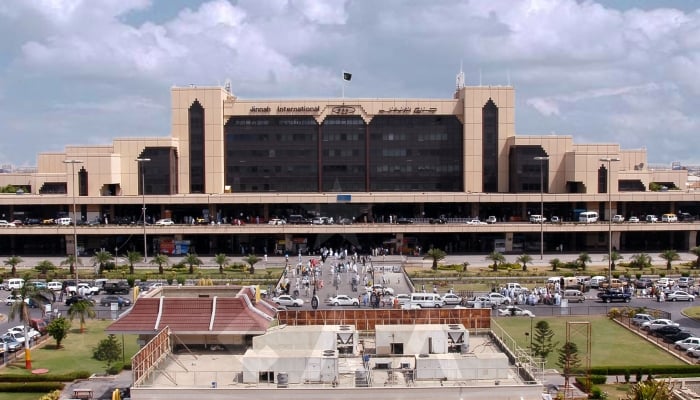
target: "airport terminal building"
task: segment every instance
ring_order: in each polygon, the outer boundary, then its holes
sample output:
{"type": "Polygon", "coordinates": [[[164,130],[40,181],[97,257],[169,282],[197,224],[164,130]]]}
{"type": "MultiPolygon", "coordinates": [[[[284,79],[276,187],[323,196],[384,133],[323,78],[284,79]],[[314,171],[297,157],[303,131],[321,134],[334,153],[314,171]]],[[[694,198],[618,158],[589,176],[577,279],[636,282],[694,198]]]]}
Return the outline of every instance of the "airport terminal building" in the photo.
{"type": "Polygon", "coordinates": [[[1,230],[0,254],[35,254],[58,255],[74,252],[73,226],[50,223],[60,218],[73,218],[73,203],[77,211],[77,246],[81,254],[91,255],[95,248],[120,253],[148,246],[148,253],[294,254],[326,247],[367,252],[379,246],[390,252],[415,254],[434,246],[452,253],[487,253],[495,250],[516,253],[554,252],[607,251],[610,229],[613,247],[622,251],[687,250],[698,245],[698,224],[691,217],[700,214],[700,193],[689,189],[687,170],[648,168],[646,149],[625,150],[615,143],[577,144],[570,135],[516,136],[514,87],[507,86],[458,86],[451,99],[356,99],[352,98],[263,100],[238,99],[229,87],[172,87],[172,125],[170,137],[118,138],[106,145],[68,145],[63,152],[38,154],[37,170],[0,172],[0,187],[14,186],[17,194],[0,194],[0,212],[7,221],[20,220],[24,225],[1,230]],[[317,220],[318,224],[268,224],[292,216],[317,220]],[[580,212],[597,211],[601,223],[578,223],[580,212]],[[542,214],[549,220],[556,215],[562,223],[530,224],[530,216],[542,214]],[[640,218],[641,223],[606,223],[615,215],[640,218]],[[680,223],[661,223],[662,214],[681,215],[680,223]],[[659,223],[645,223],[645,215],[657,215],[659,223]],[[175,225],[155,225],[158,219],[171,219],[175,225]],[[490,218],[493,224],[477,224],[490,218]]]}

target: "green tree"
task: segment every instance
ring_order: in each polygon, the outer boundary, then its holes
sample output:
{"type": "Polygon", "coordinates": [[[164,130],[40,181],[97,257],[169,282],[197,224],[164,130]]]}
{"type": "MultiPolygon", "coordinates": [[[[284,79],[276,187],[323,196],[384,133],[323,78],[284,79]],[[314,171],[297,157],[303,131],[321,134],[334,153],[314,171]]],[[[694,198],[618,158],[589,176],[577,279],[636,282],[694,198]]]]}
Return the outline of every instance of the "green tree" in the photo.
{"type": "Polygon", "coordinates": [[[672,387],[669,381],[661,380],[651,380],[638,382],[630,388],[627,394],[627,400],[670,400],[674,398],[672,395],[672,387]]]}
{"type": "Polygon", "coordinates": [[[134,273],[134,264],[140,261],[144,258],[143,257],[141,253],[137,251],[129,251],[128,250],[126,259],[129,265],[129,273],[133,275],[134,273]]]}
{"type": "Polygon", "coordinates": [[[574,370],[580,367],[581,361],[578,354],[578,349],[576,344],[572,342],[566,342],[559,350],[559,354],[557,364],[562,370],[565,378],[565,386],[568,387],[569,385],[569,377],[573,374],[574,370]]]}
{"type": "Polygon", "coordinates": [[[699,267],[700,269],[700,246],[697,246],[690,249],[690,253],[691,253],[697,257],[696,261],[695,262],[694,268],[698,269],[699,267]]]}
{"type": "Polygon", "coordinates": [[[17,265],[25,261],[21,258],[13,255],[6,260],[5,259],[5,264],[11,266],[11,273],[12,277],[16,277],[16,269],[17,265]]]}
{"type": "Polygon", "coordinates": [[[527,263],[532,262],[532,260],[533,260],[531,256],[527,254],[523,254],[519,256],[518,256],[516,260],[518,262],[522,264],[522,269],[523,271],[527,271],[527,263]]]}
{"type": "Polygon", "coordinates": [[[498,265],[505,262],[506,260],[504,255],[499,252],[495,251],[486,256],[486,260],[492,261],[493,263],[493,270],[494,272],[498,270],[498,265]]]}
{"type": "Polygon", "coordinates": [[[118,360],[121,355],[121,347],[114,334],[109,334],[107,338],[100,341],[97,346],[93,350],[93,358],[99,361],[106,361],[106,370],[110,371],[111,367],[114,362],[118,360]]]}
{"type": "Polygon", "coordinates": [[[113,260],[113,257],[110,252],[109,252],[105,250],[96,251],[92,258],[92,261],[97,264],[99,264],[99,269],[101,274],[103,272],[107,263],[113,260]]]}
{"type": "Polygon", "coordinates": [[[96,314],[92,302],[88,300],[83,299],[75,302],[69,307],[68,311],[68,315],[71,321],[77,316],[80,320],[80,332],[84,334],[85,328],[85,322],[86,318],[95,318],[96,314]]]}
{"type": "Polygon", "coordinates": [[[680,259],[680,256],[676,250],[668,249],[670,250],[664,250],[660,255],[659,253],[659,257],[666,261],[666,269],[671,271],[672,267],[672,261],[676,261],[680,259]]]}
{"type": "Polygon", "coordinates": [[[552,267],[552,271],[556,271],[563,266],[563,262],[559,259],[558,258],[554,258],[549,261],[550,266],[552,267]]]}
{"type": "Polygon", "coordinates": [[[615,271],[616,262],[624,258],[620,253],[614,250],[613,250],[609,257],[607,254],[604,256],[604,260],[609,260],[610,262],[610,267],[611,271],[615,271]]]}
{"type": "Polygon", "coordinates": [[[198,266],[202,264],[201,258],[200,260],[197,255],[193,253],[188,253],[182,260],[185,264],[189,265],[189,274],[194,274],[194,266],[196,265],[198,266]]]}
{"type": "Polygon", "coordinates": [[[251,275],[255,273],[255,269],[254,265],[261,260],[261,259],[253,254],[249,254],[247,257],[243,258],[243,262],[244,260],[250,267],[250,273],[251,275]]]}
{"type": "Polygon", "coordinates": [[[589,254],[585,252],[581,252],[583,253],[580,253],[576,261],[579,266],[584,270],[586,270],[586,264],[591,262],[591,258],[589,254]]]}
{"type": "Polygon", "coordinates": [[[644,253],[640,253],[631,256],[631,261],[630,265],[639,268],[639,270],[641,270],[645,268],[651,267],[651,258],[648,254],[644,253]]]}
{"type": "Polygon", "coordinates": [[[67,336],[69,332],[71,325],[70,321],[63,316],[59,316],[51,321],[47,326],[47,332],[50,336],[56,340],[56,344],[57,348],[62,348],[62,342],[67,336]]]}
{"type": "Polygon", "coordinates": [[[424,259],[428,259],[432,260],[432,270],[437,270],[438,268],[438,262],[446,258],[447,254],[445,252],[438,248],[432,248],[426,252],[424,257],[422,258],[424,259]]]}
{"type": "Polygon", "coordinates": [[[34,268],[41,274],[45,275],[50,271],[54,270],[56,268],[54,264],[51,261],[47,260],[43,260],[39,262],[38,262],[36,266],[34,268]]]}
{"type": "Polygon", "coordinates": [[[30,341],[28,336],[29,328],[29,323],[31,316],[29,310],[30,306],[29,302],[33,302],[38,307],[44,308],[42,306],[53,299],[53,294],[46,290],[41,290],[32,285],[24,285],[18,290],[18,294],[23,300],[13,302],[10,309],[9,318],[11,320],[18,318],[24,327],[25,337],[25,366],[28,370],[32,368],[31,360],[30,341]]]}
{"type": "Polygon", "coordinates": [[[224,253],[220,253],[215,255],[214,261],[219,267],[219,273],[223,274],[223,273],[225,266],[227,266],[230,261],[230,259],[224,253]]]}
{"type": "Polygon", "coordinates": [[[83,264],[81,259],[73,254],[69,254],[60,264],[61,266],[68,265],[69,267],[69,273],[71,276],[75,275],[75,269],[77,265],[78,265],[82,266],[83,264]]]}
{"type": "Polygon", "coordinates": [[[532,351],[534,355],[543,359],[546,359],[551,352],[555,349],[559,342],[553,343],[552,340],[555,334],[547,321],[541,320],[535,326],[535,331],[532,340],[532,351]]]}
{"type": "Polygon", "coordinates": [[[163,254],[157,254],[150,260],[150,264],[157,264],[158,268],[159,274],[163,274],[164,272],[163,265],[168,265],[169,263],[169,259],[167,255],[163,254]]]}

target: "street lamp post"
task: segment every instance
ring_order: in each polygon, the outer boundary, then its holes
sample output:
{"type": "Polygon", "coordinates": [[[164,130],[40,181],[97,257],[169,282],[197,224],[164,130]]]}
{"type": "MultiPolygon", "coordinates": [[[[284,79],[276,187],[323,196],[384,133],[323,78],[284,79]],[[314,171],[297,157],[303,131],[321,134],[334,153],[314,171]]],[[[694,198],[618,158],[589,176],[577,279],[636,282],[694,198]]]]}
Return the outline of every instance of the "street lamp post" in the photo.
{"type": "Polygon", "coordinates": [[[78,283],[78,260],[77,227],[76,199],[75,192],[75,165],[83,163],[83,160],[72,159],[64,160],[63,163],[71,165],[71,176],[72,184],[71,182],[72,190],[71,189],[72,197],[73,223],[73,231],[74,253],[73,251],[74,258],[73,262],[75,263],[75,272],[76,288],[78,283]]]}
{"type": "Polygon", "coordinates": [[[540,161],[540,207],[541,205],[540,214],[540,259],[543,260],[544,243],[543,238],[544,215],[543,210],[543,194],[544,190],[543,181],[543,166],[544,162],[550,159],[546,156],[537,156],[539,157],[534,157],[534,160],[540,161]]]}
{"type": "Polygon", "coordinates": [[[145,175],[144,170],[143,163],[152,161],[150,158],[137,158],[136,160],[140,169],[142,198],[143,235],[144,249],[144,263],[147,263],[148,246],[147,243],[146,218],[145,190],[145,175]]]}
{"type": "Polygon", "coordinates": [[[612,255],[612,208],[611,193],[612,189],[611,178],[611,163],[619,161],[621,160],[618,158],[605,157],[598,159],[603,162],[607,162],[607,183],[606,187],[608,195],[608,252],[608,282],[611,282],[612,276],[612,262],[613,264],[612,255]]]}

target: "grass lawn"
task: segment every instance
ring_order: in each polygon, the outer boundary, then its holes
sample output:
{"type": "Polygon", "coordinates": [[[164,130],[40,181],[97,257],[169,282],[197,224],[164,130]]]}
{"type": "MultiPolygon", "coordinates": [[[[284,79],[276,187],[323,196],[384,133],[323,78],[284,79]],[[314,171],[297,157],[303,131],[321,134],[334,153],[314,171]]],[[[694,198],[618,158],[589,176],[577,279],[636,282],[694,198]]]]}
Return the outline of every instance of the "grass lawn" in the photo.
{"type": "MultiPolygon", "coordinates": [[[[546,368],[557,368],[556,363],[559,355],[558,350],[566,342],[566,321],[589,321],[591,325],[591,367],[618,366],[627,366],[632,367],[650,365],[680,365],[684,363],[610,320],[605,316],[580,316],[578,317],[560,317],[534,318],[532,322],[534,336],[536,331],[535,327],[538,322],[543,320],[548,322],[554,333],[553,343],[558,343],[555,350],[547,358],[546,368]]],[[[502,317],[494,319],[517,343],[521,348],[528,348],[530,343],[529,335],[531,324],[530,318],[522,317],[502,317]]],[[[586,352],[585,333],[584,325],[575,325],[572,329],[572,341],[578,346],[580,358],[584,361],[586,352]]]]}
{"type": "Polygon", "coordinates": [[[684,309],[683,311],[688,317],[696,320],[700,320],[700,306],[692,306],[694,307],[689,307],[684,309]]]}
{"type": "MultiPolygon", "coordinates": [[[[33,369],[46,368],[50,373],[61,374],[82,370],[94,373],[105,373],[105,363],[92,358],[92,353],[98,342],[108,337],[104,329],[113,322],[109,320],[86,320],[86,333],[80,334],[79,319],[74,319],[71,330],[62,343],[63,347],[56,350],[55,341],[50,338],[44,346],[31,352],[33,369]]],[[[130,362],[130,358],[139,350],[136,341],[136,335],[124,335],[124,353],[126,363],[130,362]]],[[[1,370],[0,374],[31,374],[25,368],[24,358],[20,358],[1,370]]],[[[121,343],[122,335],[117,335],[117,340],[121,343]]]]}

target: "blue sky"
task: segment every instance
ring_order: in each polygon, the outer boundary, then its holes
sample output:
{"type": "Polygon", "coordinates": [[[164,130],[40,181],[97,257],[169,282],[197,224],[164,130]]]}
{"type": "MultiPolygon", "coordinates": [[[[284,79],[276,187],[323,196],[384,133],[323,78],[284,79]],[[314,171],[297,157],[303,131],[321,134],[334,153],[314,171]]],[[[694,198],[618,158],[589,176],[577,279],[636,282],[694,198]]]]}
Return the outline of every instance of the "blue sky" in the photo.
{"type": "Polygon", "coordinates": [[[0,151],[0,164],[35,166],[37,153],[63,150],[68,145],[108,144],[117,137],[170,135],[170,88],[174,85],[216,85],[230,79],[234,94],[242,98],[324,98],[341,96],[341,70],[351,71],[354,78],[345,91],[345,97],[376,97],[451,98],[461,62],[468,84],[513,85],[516,90],[516,134],[571,134],[577,143],[620,143],[624,149],[647,148],[651,164],[669,164],[676,160],[688,165],[700,165],[700,154],[695,150],[700,122],[698,115],[700,87],[700,12],[692,1],[529,1],[387,0],[379,2],[343,0],[242,0],[238,1],[216,0],[7,0],[0,2],[0,133],[4,139],[0,151]]]}

